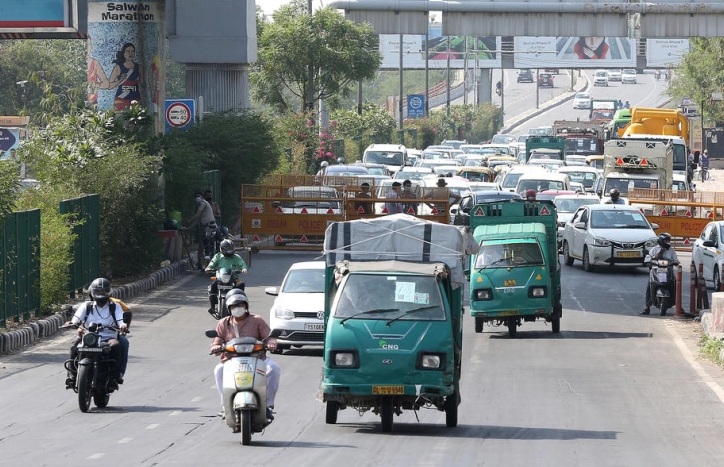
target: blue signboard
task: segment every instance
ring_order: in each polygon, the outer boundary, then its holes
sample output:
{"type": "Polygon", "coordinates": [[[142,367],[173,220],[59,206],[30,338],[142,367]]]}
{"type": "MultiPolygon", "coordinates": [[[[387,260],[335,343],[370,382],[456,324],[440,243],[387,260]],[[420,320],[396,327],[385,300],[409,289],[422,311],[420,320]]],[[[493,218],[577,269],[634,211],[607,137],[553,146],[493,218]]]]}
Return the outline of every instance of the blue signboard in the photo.
{"type": "Polygon", "coordinates": [[[425,116],[425,94],[407,94],[407,118],[421,118],[425,116]]]}
{"type": "Polygon", "coordinates": [[[0,4],[0,27],[61,27],[66,26],[65,21],[65,0],[3,0],[0,4]]]}
{"type": "Polygon", "coordinates": [[[165,120],[166,134],[172,129],[187,129],[195,120],[195,99],[167,99],[165,102],[165,120]]]}

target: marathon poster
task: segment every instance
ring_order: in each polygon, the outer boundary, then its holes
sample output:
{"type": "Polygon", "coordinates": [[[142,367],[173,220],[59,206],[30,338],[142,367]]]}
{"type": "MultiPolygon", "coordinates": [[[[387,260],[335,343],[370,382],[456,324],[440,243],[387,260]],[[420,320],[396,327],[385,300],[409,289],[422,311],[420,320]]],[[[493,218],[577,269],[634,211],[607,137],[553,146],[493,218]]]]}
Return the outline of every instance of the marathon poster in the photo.
{"type": "Polygon", "coordinates": [[[514,57],[515,68],[636,68],[635,40],[630,38],[585,36],[587,37],[515,37],[514,46],[516,53],[514,57]]]}

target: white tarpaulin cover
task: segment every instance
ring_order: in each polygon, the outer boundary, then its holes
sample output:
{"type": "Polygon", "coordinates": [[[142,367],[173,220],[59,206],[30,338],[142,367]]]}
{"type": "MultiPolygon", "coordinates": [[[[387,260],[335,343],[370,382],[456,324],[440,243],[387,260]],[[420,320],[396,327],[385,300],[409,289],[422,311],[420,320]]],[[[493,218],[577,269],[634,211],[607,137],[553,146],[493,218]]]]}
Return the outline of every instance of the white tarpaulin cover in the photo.
{"type": "Polygon", "coordinates": [[[383,261],[392,260],[430,262],[443,262],[450,268],[452,282],[461,284],[465,282],[464,271],[464,262],[470,254],[476,253],[478,247],[469,229],[426,220],[405,214],[395,214],[377,218],[331,223],[326,230],[324,244],[324,253],[327,266],[333,266],[341,260],[364,261],[376,260],[383,261]]]}

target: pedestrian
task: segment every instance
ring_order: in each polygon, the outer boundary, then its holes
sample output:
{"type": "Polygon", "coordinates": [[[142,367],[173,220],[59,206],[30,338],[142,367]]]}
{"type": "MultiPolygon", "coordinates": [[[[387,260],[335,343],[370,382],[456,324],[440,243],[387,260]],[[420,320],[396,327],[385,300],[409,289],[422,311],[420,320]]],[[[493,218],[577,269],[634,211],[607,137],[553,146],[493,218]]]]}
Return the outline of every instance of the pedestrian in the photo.
{"type": "MultiPolygon", "coordinates": [[[[373,203],[369,202],[357,201],[355,203],[355,211],[359,214],[374,214],[373,203]]],[[[370,188],[370,184],[364,181],[360,186],[360,192],[354,196],[358,199],[371,199],[370,188]]]]}
{"type": "Polygon", "coordinates": [[[184,223],[184,226],[190,229],[196,227],[198,249],[197,250],[197,260],[196,269],[203,270],[201,260],[204,256],[204,241],[207,231],[216,227],[212,207],[203,197],[201,192],[196,192],[195,196],[196,208],[195,214],[184,223]]]}
{"type": "Polygon", "coordinates": [[[687,175],[687,181],[689,185],[692,183],[693,177],[697,167],[697,159],[698,161],[700,156],[699,151],[695,151],[694,153],[690,153],[688,158],[687,175]]]}
{"type": "Polygon", "coordinates": [[[228,237],[229,232],[228,228],[221,225],[221,212],[219,204],[214,200],[213,192],[210,188],[204,191],[204,199],[211,205],[215,220],[216,223],[224,238],[228,237]]]}
{"type": "MultiPolygon", "coordinates": [[[[412,183],[409,179],[403,181],[402,186],[403,188],[400,197],[403,199],[416,199],[417,197],[415,193],[412,189],[412,183]]],[[[403,212],[409,214],[416,215],[417,213],[418,203],[407,202],[403,204],[403,212]]]]}
{"type": "Polygon", "coordinates": [[[447,183],[444,177],[440,177],[437,181],[437,187],[424,196],[424,198],[434,200],[432,203],[425,203],[439,214],[446,212],[449,205],[459,203],[461,198],[457,195],[452,196],[449,189],[447,187],[447,183]]]}
{"type": "Polygon", "coordinates": [[[699,161],[701,172],[701,181],[704,182],[708,177],[709,161],[708,150],[704,150],[700,157],[699,161]]]}
{"type": "MultiPolygon", "coordinates": [[[[392,200],[399,199],[401,190],[401,183],[396,181],[392,183],[391,188],[386,195],[386,199],[392,200]]],[[[393,201],[389,201],[384,204],[385,208],[389,214],[401,213],[402,206],[401,203],[393,201]]]]}

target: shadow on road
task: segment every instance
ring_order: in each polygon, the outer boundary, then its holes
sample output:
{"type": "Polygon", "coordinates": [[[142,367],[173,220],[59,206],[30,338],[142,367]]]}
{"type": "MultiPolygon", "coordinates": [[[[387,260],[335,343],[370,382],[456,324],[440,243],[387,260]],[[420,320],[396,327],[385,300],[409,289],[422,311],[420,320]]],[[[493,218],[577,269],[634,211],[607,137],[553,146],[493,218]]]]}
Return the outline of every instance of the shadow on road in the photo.
{"type": "Polygon", "coordinates": [[[489,334],[491,339],[508,339],[512,340],[531,339],[584,339],[588,340],[593,339],[613,339],[636,338],[653,338],[653,333],[618,332],[596,331],[568,331],[562,330],[560,334],[555,334],[550,331],[524,331],[519,329],[516,337],[512,338],[508,336],[507,331],[500,330],[500,334],[494,333],[489,334]]]}

